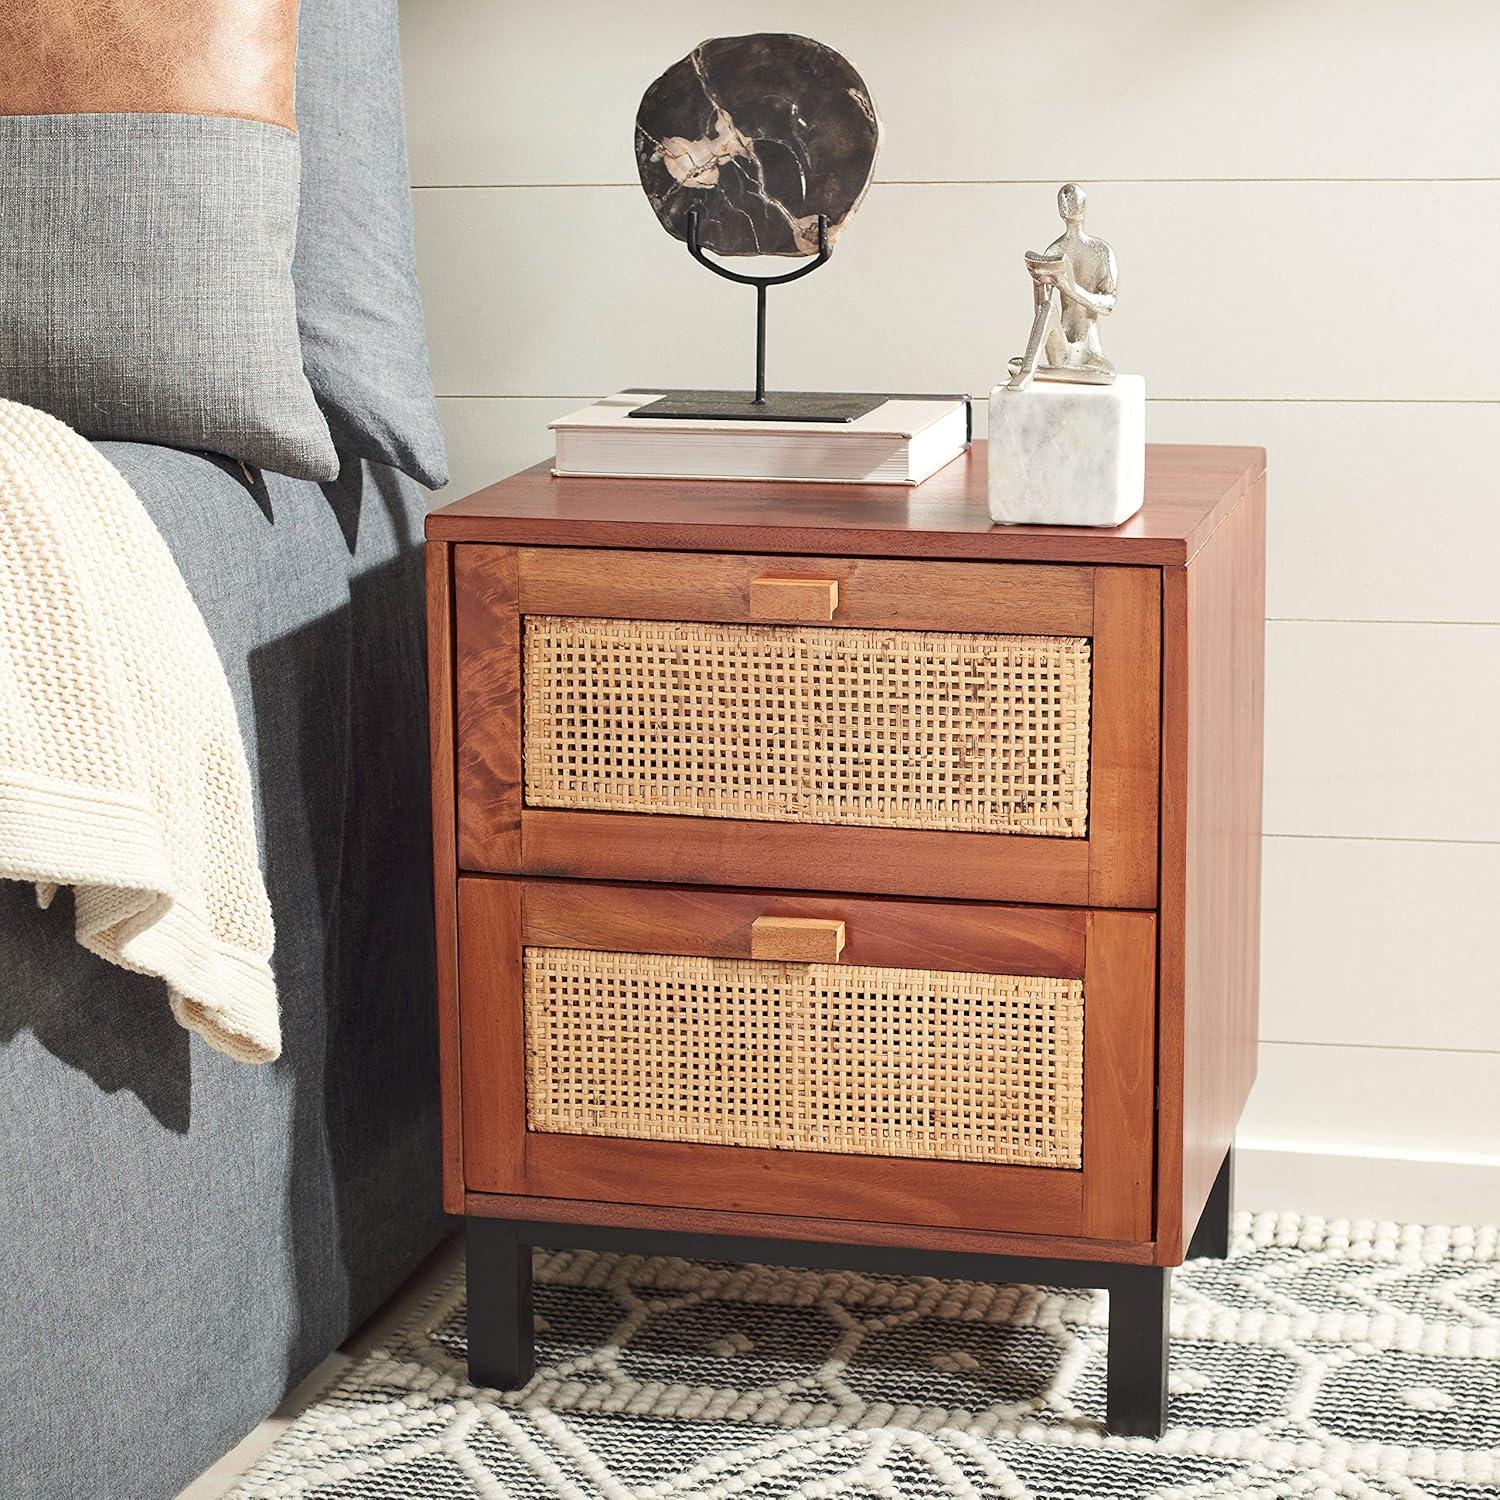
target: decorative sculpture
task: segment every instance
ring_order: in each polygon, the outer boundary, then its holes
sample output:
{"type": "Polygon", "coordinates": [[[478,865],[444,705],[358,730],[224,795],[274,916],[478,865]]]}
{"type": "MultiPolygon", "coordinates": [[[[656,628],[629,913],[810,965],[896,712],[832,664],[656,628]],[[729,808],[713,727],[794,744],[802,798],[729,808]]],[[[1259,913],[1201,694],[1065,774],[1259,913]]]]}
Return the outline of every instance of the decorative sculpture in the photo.
{"type": "Polygon", "coordinates": [[[1110,384],[1115,378],[1115,368],[1102,352],[1098,332],[1098,319],[1113,312],[1116,303],[1117,269],[1113,248],[1105,241],[1089,235],[1083,230],[1086,196],[1078,184],[1068,183],[1059,190],[1057,203],[1066,231],[1042,252],[1027,251],[1025,259],[1034,290],[1034,319],[1025,354],[1009,363],[1012,373],[1007,389],[1023,390],[1034,377],[1088,384],[1110,384]],[[1037,362],[1044,335],[1047,363],[1039,368],[1037,362]],[[1062,310],[1055,325],[1051,324],[1054,305],[1060,301],[1062,310]]]}
{"type": "Polygon", "coordinates": [[[706,40],[651,83],[641,101],[636,121],[635,150],[642,187],[663,228],[686,245],[694,259],[719,277],[756,288],[756,356],[754,392],[702,391],[679,393],[631,411],[631,417],[848,422],[882,404],[884,396],[766,391],[766,289],[799,280],[829,261],[834,243],[868,189],[881,137],[880,121],[863,79],[841,55],[819,42],[793,34],[763,33],[706,40]],[[772,255],[803,258],[801,265],[777,275],[749,275],[710,261],[709,251],[722,256],[772,255]]]}
{"type": "Polygon", "coordinates": [[[1010,380],[992,388],[989,404],[988,493],[991,516],[999,523],[1116,526],[1138,511],[1144,499],[1145,383],[1140,375],[1120,374],[1102,351],[1097,323],[1116,307],[1117,266],[1111,245],[1084,232],[1085,194],[1077,184],[1062,186],[1056,201],[1066,229],[1046,250],[1026,252],[1026,265],[1033,284],[1033,322],[1024,355],[1009,362],[1010,380]]]}

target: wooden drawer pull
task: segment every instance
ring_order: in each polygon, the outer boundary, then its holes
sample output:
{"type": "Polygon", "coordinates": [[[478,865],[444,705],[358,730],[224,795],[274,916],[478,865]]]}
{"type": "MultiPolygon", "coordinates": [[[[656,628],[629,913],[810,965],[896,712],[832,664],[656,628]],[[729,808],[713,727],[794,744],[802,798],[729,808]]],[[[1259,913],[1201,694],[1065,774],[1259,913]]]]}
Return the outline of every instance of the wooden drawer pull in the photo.
{"type": "Polygon", "coordinates": [[[837,580],[798,578],[759,578],[751,581],[749,587],[749,612],[752,619],[798,622],[830,622],[838,606],[839,586],[837,580]]]}
{"type": "Polygon", "coordinates": [[[752,921],[751,956],[755,959],[815,963],[837,963],[845,944],[845,924],[842,920],[763,916],[752,921]]]}

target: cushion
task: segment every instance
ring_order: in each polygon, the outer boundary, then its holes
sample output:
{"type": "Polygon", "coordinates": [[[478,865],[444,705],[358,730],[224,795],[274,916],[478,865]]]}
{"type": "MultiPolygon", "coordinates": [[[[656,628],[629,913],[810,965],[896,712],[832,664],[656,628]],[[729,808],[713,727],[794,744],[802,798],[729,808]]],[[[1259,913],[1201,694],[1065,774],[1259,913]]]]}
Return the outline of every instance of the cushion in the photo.
{"type": "Polygon", "coordinates": [[[340,464],[303,369],[291,274],[301,163],[291,110],[296,21],[292,0],[101,0],[87,6],[58,5],[49,0],[8,0],[0,73],[0,361],[0,395],[50,411],[91,438],[120,438],[204,450],[298,477],[332,480],[340,464]]]}
{"type": "Polygon", "coordinates": [[[396,0],[303,0],[299,25],[296,98],[302,149],[302,199],[293,274],[306,370],[341,450],[396,467],[431,488],[447,480],[444,444],[431,382],[412,248],[411,204],[403,124],[396,0]]]}

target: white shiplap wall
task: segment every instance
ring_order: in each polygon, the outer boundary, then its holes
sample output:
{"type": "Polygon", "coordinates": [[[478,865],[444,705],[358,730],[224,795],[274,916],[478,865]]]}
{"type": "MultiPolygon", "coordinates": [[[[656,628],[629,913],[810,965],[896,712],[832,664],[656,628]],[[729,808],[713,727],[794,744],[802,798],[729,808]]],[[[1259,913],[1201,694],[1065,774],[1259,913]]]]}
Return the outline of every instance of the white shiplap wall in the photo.
{"type": "MultiPolygon", "coordinates": [[[[1264,443],[1270,470],[1264,984],[1261,1077],[1243,1128],[1242,1198],[1262,1205],[1414,1218],[1493,1219],[1500,1204],[1500,990],[1492,935],[1500,881],[1500,142],[1483,79],[1500,59],[1500,6],[1475,3],[1132,3],[1074,0],[1065,25],[1019,0],[796,0],[737,14],[741,29],[795,29],[839,47],[863,72],[887,125],[875,186],[826,271],[772,298],[771,378],[784,386],[986,390],[1023,339],[1030,304],[1018,253],[1053,234],[1055,184],[1071,178],[1090,186],[1091,226],[1117,246],[1123,297],[1106,339],[1118,363],[1147,375],[1153,440],[1264,443]]],[[[402,22],[420,273],[457,494],[550,453],[547,419],[626,384],[732,384],[748,361],[749,297],[705,275],[660,231],[635,182],[630,125],[644,84],[714,28],[705,11],[651,0],[522,5],[481,0],[402,0],[402,22]]]]}

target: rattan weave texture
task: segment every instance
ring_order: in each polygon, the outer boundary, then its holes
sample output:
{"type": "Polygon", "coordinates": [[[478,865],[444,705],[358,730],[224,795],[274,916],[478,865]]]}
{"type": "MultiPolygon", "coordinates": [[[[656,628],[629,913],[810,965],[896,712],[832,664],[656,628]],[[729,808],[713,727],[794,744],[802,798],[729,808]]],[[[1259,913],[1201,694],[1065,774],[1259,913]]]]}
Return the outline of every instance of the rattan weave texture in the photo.
{"type": "Polygon", "coordinates": [[[1087,835],[1091,642],[1082,638],[530,616],[525,625],[525,798],[536,807],[1081,838],[1087,835]]]}
{"type": "Polygon", "coordinates": [[[1076,1168],[1081,1164],[1084,998],[1080,980],[920,970],[528,947],[523,955],[528,1125],[534,1131],[839,1153],[1076,1168]]]}

